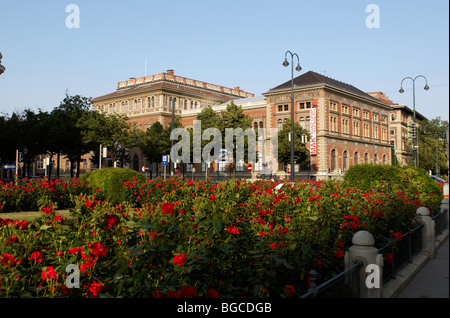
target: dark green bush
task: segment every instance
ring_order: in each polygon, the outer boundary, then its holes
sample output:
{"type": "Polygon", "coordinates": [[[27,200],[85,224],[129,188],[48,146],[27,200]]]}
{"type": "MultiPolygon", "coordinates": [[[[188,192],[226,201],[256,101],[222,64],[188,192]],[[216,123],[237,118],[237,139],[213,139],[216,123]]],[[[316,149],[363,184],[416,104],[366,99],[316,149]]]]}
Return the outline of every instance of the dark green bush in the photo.
{"type": "Polygon", "coordinates": [[[400,175],[400,168],[394,166],[388,165],[378,165],[363,164],[351,166],[344,176],[344,186],[349,187],[355,187],[364,190],[369,189],[373,187],[375,181],[384,181],[392,183],[400,183],[401,180],[400,175]]]}
{"type": "Polygon", "coordinates": [[[87,173],[80,177],[80,181],[83,182],[95,189],[98,189],[96,193],[96,198],[99,199],[108,201],[114,204],[120,203],[125,201],[132,202],[134,195],[134,191],[131,186],[136,179],[139,182],[145,182],[146,178],[141,174],[132,169],[116,168],[105,168],[103,169],[95,170],[87,173]]]}

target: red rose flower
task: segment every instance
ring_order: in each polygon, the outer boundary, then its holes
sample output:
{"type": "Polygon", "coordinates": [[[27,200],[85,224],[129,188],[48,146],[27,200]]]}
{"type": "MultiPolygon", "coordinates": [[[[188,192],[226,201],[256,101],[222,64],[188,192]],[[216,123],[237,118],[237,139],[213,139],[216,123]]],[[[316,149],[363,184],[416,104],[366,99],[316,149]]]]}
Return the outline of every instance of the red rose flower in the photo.
{"type": "Polygon", "coordinates": [[[334,256],[338,258],[342,258],[344,255],[342,251],[340,250],[335,250],[334,255],[334,256]]]}
{"type": "Polygon", "coordinates": [[[185,253],[181,253],[179,254],[174,256],[173,261],[174,264],[178,266],[184,265],[186,261],[186,258],[185,253]]]}
{"type": "Polygon", "coordinates": [[[218,292],[216,290],[212,289],[208,289],[206,295],[207,298],[220,298],[220,296],[218,292]]]}
{"type": "Polygon", "coordinates": [[[162,212],[163,214],[167,214],[172,215],[174,213],[174,209],[175,205],[174,204],[168,203],[167,202],[165,203],[161,206],[162,212]]]}
{"type": "Polygon", "coordinates": [[[98,296],[98,293],[101,292],[101,291],[103,287],[99,282],[95,281],[90,285],[89,290],[93,297],[94,296],[98,296]]]}
{"type": "Polygon", "coordinates": [[[32,253],[28,259],[30,260],[34,260],[36,262],[42,262],[43,260],[43,254],[41,252],[37,251],[36,251],[32,253]]]}
{"type": "Polygon", "coordinates": [[[186,286],[182,286],[180,290],[180,297],[183,298],[193,298],[197,297],[197,293],[194,287],[186,286]]]}
{"type": "Polygon", "coordinates": [[[91,249],[92,254],[97,257],[102,257],[106,255],[107,251],[106,247],[102,244],[100,242],[96,242],[92,244],[91,249]]]}
{"type": "Polygon", "coordinates": [[[398,232],[392,232],[391,231],[390,236],[394,237],[397,242],[400,242],[402,239],[402,233],[398,232]]]}
{"type": "Polygon", "coordinates": [[[233,226],[230,225],[227,230],[228,233],[236,234],[240,234],[240,233],[237,227],[233,226]]]}
{"type": "Polygon", "coordinates": [[[51,208],[46,207],[42,209],[42,212],[47,214],[51,214],[53,213],[53,209],[51,208]]]}
{"type": "Polygon", "coordinates": [[[55,271],[53,266],[48,266],[43,268],[41,274],[41,278],[44,280],[51,280],[56,279],[58,275],[57,274],[55,271]]]}
{"type": "Polygon", "coordinates": [[[14,256],[8,253],[5,253],[0,255],[0,260],[1,260],[3,265],[5,265],[14,266],[16,262],[14,256]]]}
{"type": "Polygon", "coordinates": [[[108,227],[116,227],[118,223],[118,220],[116,215],[106,215],[106,223],[108,227]]]}

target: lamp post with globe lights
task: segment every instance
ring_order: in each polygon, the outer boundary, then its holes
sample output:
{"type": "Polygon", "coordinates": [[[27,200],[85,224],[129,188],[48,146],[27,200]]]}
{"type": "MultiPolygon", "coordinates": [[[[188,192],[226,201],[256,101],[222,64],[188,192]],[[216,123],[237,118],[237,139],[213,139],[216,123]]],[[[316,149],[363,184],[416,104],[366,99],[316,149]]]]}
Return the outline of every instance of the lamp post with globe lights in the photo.
{"type": "Polygon", "coordinates": [[[404,80],[408,79],[412,81],[413,83],[413,153],[414,167],[418,167],[419,166],[418,157],[418,141],[418,137],[416,123],[415,101],[415,81],[416,79],[421,77],[421,78],[425,79],[425,83],[424,90],[428,91],[429,90],[429,86],[428,86],[426,77],[422,75],[417,75],[414,79],[410,77],[405,77],[401,82],[401,87],[399,91],[401,94],[405,92],[402,86],[404,80]]]}
{"type": "Polygon", "coordinates": [[[298,55],[296,53],[292,53],[288,50],[285,54],[285,59],[282,65],[285,67],[289,66],[289,63],[287,59],[287,54],[289,53],[291,57],[291,130],[290,134],[291,150],[291,168],[290,175],[291,181],[294,181],[295,176],[294,159],[294,93],[293,91],[294,85],[293,78],[294,80],[293,73],[294,68],[293,65],[294,65],[293,60],[295,55],[297,58],[298,63],[296,67],[296,71],[300,72],[302,68],[300,67],[298,55]]]}

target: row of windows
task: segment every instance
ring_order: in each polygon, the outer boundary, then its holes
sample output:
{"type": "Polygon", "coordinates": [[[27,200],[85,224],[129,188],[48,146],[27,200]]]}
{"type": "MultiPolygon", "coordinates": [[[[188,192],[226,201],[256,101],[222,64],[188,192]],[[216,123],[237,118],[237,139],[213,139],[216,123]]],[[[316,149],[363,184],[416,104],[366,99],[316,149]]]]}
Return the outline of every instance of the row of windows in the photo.
{"type": "MultiPolygon", "coordinates": [[[[121,112],[134,111],[143,109],[147,108],[148,109],[154,108],[158,103],[155,99],[155,95],[151,97],[147,97],[144,101],[141,99],[135,99],[129,103],[129,101],[124,101],[116,106],[116,103],[112,103],[108,105],[102,105],[98,106],[98,110],[104,112],[110,113],[121,112]]],[[[170,106],[174,100],[176,109],[181,109],[181,108],[185,110],[190,109],[196,109],[200,106],[200,102],[192,100],[184,99],[180,99],[169,97],[165,94],[163,97],[163,105],[170,106]]]]}
{"type": "MultiPolygon", "coordinates": [[[[349,118],[343,118],[341,124],[341,133],[349,135],[353,132],[353,136],[361,136],[360,125],[360,121],[352,121],[352,129],[350,132],[349,122],[349,118]]],[[[387,140],[387,128],[383,127],[381,130],[381,136],[378,134],[380,133],[378,125],[373,125],[373,135],[375,139],[387,140]]],[[[330,116],[330,131],[333,133],[339,133],[338,120],[337,116],[330,116]]],[[[369,138],[371,137],[370,127],[370,123],[363,123],[362,137],[369,138]]],[[[299,120],[302,121],[302,116],[299,120]]]]}
{"type": "MultiPolygon", "coordinates": [[[[370,164],[370,156],[367,152],[361,157],[359,152],[355,151],[352,156],[353,160],[353,165],[362,164],[362,163],[366,164],[370,164]]],[[[348,150],[344,150],[342,154],[342,164],[340,168],[344,171],[346,171],[350,165],[349,154],[348,150]]],[[[333,149],[330,154],[330,167],[331,171],[335,171],[338,168],[337,163],[337,150],[333,149]]],[[[387,164],[387,156],[383,155],[380,163],[377,152],[374,154],[373,163],[376,164],[383,164],[383,165],[387,164]]]]}

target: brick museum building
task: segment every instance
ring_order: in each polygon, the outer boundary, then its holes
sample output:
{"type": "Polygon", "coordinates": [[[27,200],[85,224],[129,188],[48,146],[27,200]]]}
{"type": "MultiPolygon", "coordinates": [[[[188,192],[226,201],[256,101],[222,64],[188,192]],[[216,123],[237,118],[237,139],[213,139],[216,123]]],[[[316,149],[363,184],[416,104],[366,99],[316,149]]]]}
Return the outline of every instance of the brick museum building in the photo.
{"type": "MultiPolygon", "coordinates": [[[[191,128],[197,115],[203,108],[210,106],[217,112],[224,110],[231,101],[242,107],[245,114],[252,118],[254,128],[264,128],[268,132],[280,129],[283,124],[291,115],[291,107],[294,107],[294,120],[311,133],[311,138],[306,140],[307,148],[311,151],[309,161],[302,165],[295,165],[295,178],[326,179],[341,178],[348,168],[352,165],[364,163],[373,164],[392,164],[392,152],[402,164],[407,164],[411,157],[408,130],[412,120],[412,112],[408,107],[395,104],[380,92],[366,93],[353,86],[311,71],[294,78],[294,105],[291,105],[291,80],[280,84],[258,96],[244,91],[237,87],[229,88],[176,75],[172,69],[167,72],[120,82],[114,92],[91,100],[94,110],[110,114],[117,113],[124,114],[141,129],[145,130],[158,120],[164,126],[170,125],[172,118],[172,101],[174,101],[174,113],[181,121],[183,127],[191,128]]],[[[266,133],[258,146],[258,162],[254,163],[254,177],[262,177],[261,174],[272,174],[286,179],[290,167],[274,164],[273,149],[270,133],[266,133]],[[262,162],[269,167],[263,169],[262,162]]],[[[130,167],[140,172],[143,165],[150,164],[137,148],[130,151],[130,167]]],[[[241,162],[236,164],[237,177],[249,177],[245,164],[241,162]]],[[[207,168],[205,164],[195,164],[195,176],[202,176],[207,168]]],[[[212,177],[217,176],[217,164],[213,163],[209,169],[212,177]]],[[[227,170],[219,164],[220,177],[228,175],[227,170]]],[[[416,120],[426,119],[416,112],[416,120]]],[[[193,165],[188,165],[187,171],[192,172],[193,165]]]]}

